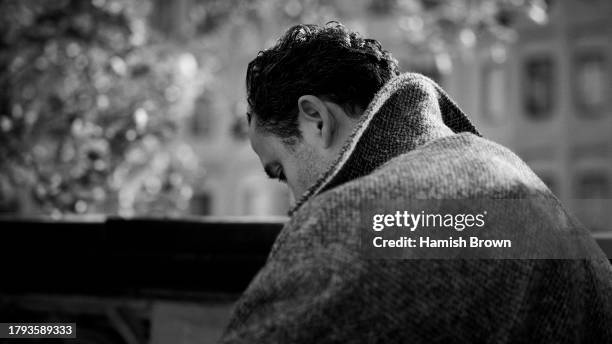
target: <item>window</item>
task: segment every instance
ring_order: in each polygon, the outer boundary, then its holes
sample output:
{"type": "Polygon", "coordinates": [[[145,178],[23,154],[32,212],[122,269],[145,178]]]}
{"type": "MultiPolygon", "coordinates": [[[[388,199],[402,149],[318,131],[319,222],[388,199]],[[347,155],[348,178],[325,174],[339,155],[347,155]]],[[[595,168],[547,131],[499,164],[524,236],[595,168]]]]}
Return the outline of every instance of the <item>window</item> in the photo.
{"type": "Polygon", "coordinates": [[[610,180],[606,174],[602,172],[589,172],[583,174],[578,178],[577,183],[577,187],[576,194],[578,198],[589,199],[598,199],[609,198],[611,194],[610,180]]]}
{"type": "Polygon", "coordinates": [[[505,101],[507,96],[506,93],[504,70],[502,65],[494,64],[487,64],[483,70],[482,87],[482,102],[481,100],[483,118],[492,123],[500,123],[503,119],[506,106],[505,101]]]}
{"type": "Polygon", "coordinates": [[[191,198],[190,209],[192,214],[197,215],[211,215],[212,211],[212,196],[208,193],[200,193],[191,198]]]}
{"type": "Polygon", "coordinates": [[[577,214],[580,220],[589,228],[594,231],[606,231],[611,229],[609,220],[610,206],[610,198],[612,190],[608,176],[604,171],[591,171],[579,175],[576,181],[576,189],[575,193],[577,197],[575,201],[577,208],[577,214]]]}
{"type": "Polygon", "coordinates": [[[537,120],[551,117],[554,106],[554,95],[555,91],[554,86],[555,79],[554,63],[550,56],[529,57],[525,63],[524,68],[523,103],[526,114],[531,118],[537,120]]]}
{"type": "Polygon", "coordinates": [[[603,52],[599,51],[593,51],[589,52],[582,52],[577,54],[574,59],[574,92],[577,115],[587,117],[599,116],[605,112],[606,108],[607,97],[609,93],[607,62],[606,58],[603,52]]]}

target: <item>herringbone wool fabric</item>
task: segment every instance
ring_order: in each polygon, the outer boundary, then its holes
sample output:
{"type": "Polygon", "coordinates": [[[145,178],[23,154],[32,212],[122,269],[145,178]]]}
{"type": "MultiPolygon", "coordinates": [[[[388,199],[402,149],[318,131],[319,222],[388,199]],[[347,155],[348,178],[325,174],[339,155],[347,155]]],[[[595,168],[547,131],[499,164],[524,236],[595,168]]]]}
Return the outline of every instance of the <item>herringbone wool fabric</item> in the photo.
{"type": "MultiPolygon", "coordinates": [[[[403,74],[389,82],[374,98],[338,161],[298,202],[289,221],[280,233],[265,264],[238,302],[221,343],[612,343],[612,267],[599,250],[588,260],[431,260],[365,259],[360,249],[360,233],[363,204],[390,198],[407,206],[415,199],[526,198],[534,196],[554,197],[537,176],[513,152],[480,137],[465,115],[433,81],[417,74],[403,74]]],[[[549,224],[534,218],[533,230],[548,230],[549,224]]],[[[508,212],[508,220],[520,215],[508,212]]]]}

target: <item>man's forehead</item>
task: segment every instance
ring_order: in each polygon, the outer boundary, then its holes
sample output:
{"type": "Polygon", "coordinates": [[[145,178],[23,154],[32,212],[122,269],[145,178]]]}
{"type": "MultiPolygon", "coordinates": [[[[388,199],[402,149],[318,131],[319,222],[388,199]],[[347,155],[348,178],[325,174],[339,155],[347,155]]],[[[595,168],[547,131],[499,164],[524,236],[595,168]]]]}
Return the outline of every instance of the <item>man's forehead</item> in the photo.
{"type": "Polygon", "coordinates": [[[274,153],[273,140],[261,130],[257,130],[254,118],[252,118],[250,124],[249,122],[248,134],[250,142],[252,148],[259,157],[264,162],[274,153]]]}
{"type": "Polygon", "coordinates": [[[276,178],[277,173],[276,172],[277,167],[280,157],[277,149],[275,140],[271,136],[261,132],[261,131],[250,128],[249,132],[251,147],[258,157],[265,172],[270,178],[276,178]]]}

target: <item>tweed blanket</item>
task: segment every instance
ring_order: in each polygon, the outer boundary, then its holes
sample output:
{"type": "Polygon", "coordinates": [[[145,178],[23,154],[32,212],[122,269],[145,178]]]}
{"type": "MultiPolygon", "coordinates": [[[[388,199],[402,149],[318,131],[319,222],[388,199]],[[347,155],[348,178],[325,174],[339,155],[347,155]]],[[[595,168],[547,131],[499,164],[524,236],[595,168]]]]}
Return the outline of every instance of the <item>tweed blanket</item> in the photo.
{"type": "MultiPolygon", "coordinates": [[[[511,151],[481,137],[467,117],[436,83],[421,75],[408,73],[394,78],[377,93],[337,161],[297,202],[290,219],[279,235],[264,266],[238,301],[221,343],[612,343],[612,268],[600,250],[589,259],[367,259],[361,250],[359,230],[362,226],[364,203],[390,198],[408,207],[416,199],[524,199],[535,196],[543,196],[556,200],[541,180],[511,151]]],[[[543,213],[542,220],[532,220],[532,231],[548,231],[556,221],[566,221],[563,215],[547,216],[543,213]]],[[[521,215],[507,211],[508,222],[521,215]]]]}

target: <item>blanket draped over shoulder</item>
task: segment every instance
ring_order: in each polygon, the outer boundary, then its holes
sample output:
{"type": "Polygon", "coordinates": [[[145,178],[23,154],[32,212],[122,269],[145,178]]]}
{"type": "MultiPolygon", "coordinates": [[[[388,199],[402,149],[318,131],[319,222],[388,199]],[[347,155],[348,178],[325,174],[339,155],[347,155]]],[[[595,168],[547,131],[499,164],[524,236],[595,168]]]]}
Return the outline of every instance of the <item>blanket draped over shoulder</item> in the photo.
{"type": "MultiPolygon", "coordinates": [[[[377,93],[337,161],[297,202],[290,219],[277,238],[267,261],[238,302],[221,343],[607,343],[612,343],[612,267],[600,250],[587,259],[366,259],[359,248],[363,203],[390,198],[409,209],[413,199],[523,199],[542,196],[557,200],[540,179],[511,151],[482,137],[464,114],[437,84],[424,76],[407,73],[394,78],[377,93]]],[[[568,221],[563,215],[542,214],[542,220],[532,219],[532,231],[547,231],[558,222],[568,221]]],[[[522,215],[508,212],[507,222],[522,215]]]]}

